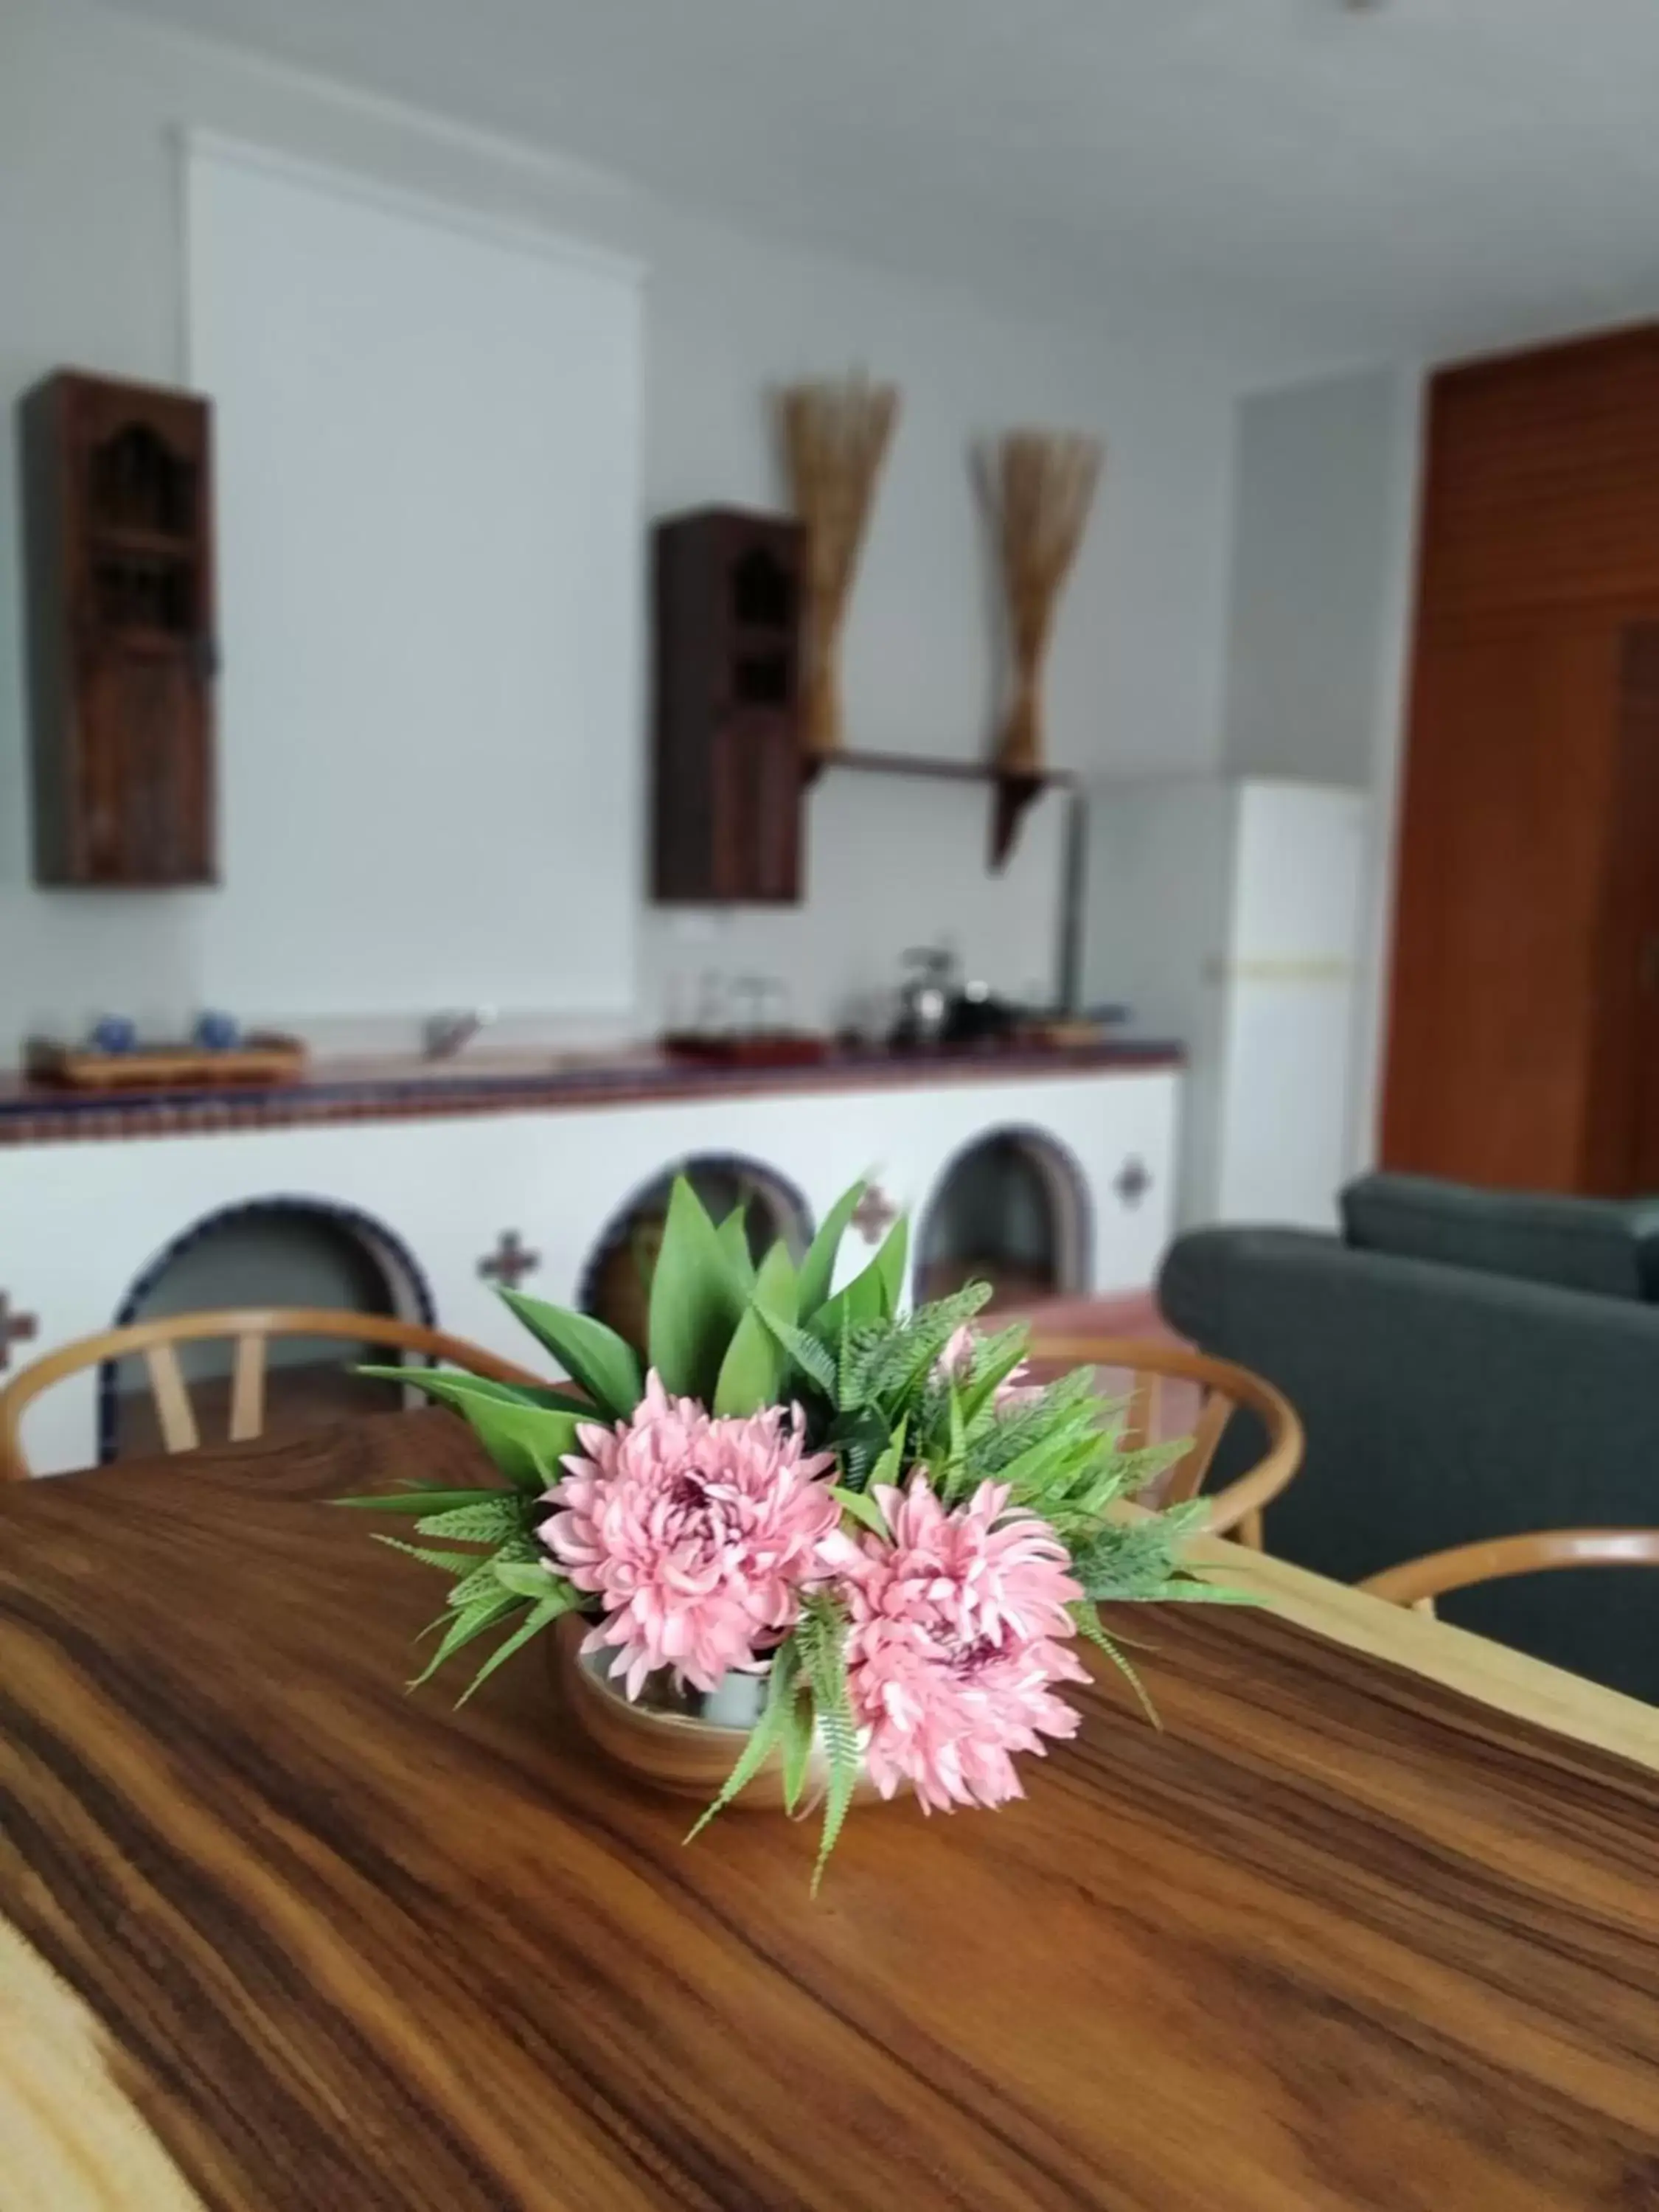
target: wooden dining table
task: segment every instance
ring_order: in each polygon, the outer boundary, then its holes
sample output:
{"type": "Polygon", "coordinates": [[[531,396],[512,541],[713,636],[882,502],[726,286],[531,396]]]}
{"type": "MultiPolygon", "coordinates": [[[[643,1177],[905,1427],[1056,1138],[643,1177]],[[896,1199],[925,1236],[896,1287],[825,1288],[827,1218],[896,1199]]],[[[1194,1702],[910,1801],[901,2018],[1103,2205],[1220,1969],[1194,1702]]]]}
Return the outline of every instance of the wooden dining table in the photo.
{"type": "Polygon", "coordinates": [[[1029,1796],[1001,1811],[925,1819],[910,1802],[859,1808],[813,1901],[811,1826],[763,1812],[727,1814],[688,1846],[688,1808],[611,1771],[562,1712],[543,1652],[526,1650],[459,1711],[453,1686],[403,1686],[441,1585],[328,1501],[415,1475],[447,1486],[486,1476],[469,1433],[435,1411],[6,1488],[0,1498],[0,2212],[432,2212],[958,2208],[1232,2212],[1634,2212],[1659,2206],[1659,1714],[1432,1621],[1223,1546],[1206,1555],[1267,1604],[1169,1608],[1128,1623],[1164,1725],[1150,1727],[1115,1677],[1079,1692],[1080,1734],[1025,1767],[1029,1796]]]}

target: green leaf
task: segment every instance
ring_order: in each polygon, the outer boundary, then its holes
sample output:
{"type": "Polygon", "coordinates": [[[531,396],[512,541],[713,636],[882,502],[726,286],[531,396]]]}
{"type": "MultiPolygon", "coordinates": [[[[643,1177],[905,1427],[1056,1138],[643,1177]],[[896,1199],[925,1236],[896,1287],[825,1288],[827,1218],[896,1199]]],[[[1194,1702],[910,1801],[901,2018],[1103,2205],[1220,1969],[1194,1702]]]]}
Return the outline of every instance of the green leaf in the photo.
{"type": "Polygon", "coordinates": [[[817,1335],[781,1320],[758,1304],[750,1310],[756,1313],[802,1373],[834,1404],[836,1389],[836,1361],[817,1335]]]}
{"type": "Polygon", "coordinates": [[[756,1279],[756,1271],[750,1244],[747,1226],[748,1202],[744,1200],[719,1225],[716,1237],[734,1274],[746,1291],[752,1292],[756,1279]]]}
{"type": "Polygon", "coordinates": [[[783,1737],[788,1721],[787,1708],[793,1703],[800,1656],[793,1638],[780,1646],[773,1656],[766,1703],[736,1762],[717,1796],[699,1818],[684,1840],[689,1844],[697,1838],[718,1813],[728,1807],[760,1771],[771,1750],[783,1737]]]}
{"type": "Polygon", "coordinates": [[[871,1471],[867,1487],[872,1490],[878,1485],[884,1486],[897,1486],[901,1481],[908,1425],[908,1419],[901,1419],[886,1448],[871,1471]]]}
{"type": "Polygon", "coordinates": [[[842,1290],[825,1301],[811,1317],[811,1333],[827,1346],[840,1347],[844,1326],[853,1328],[883,1319],[884,1285],[873,1261],[842,1290]]]}
{"type": "Polygon", "coordinates": [[[524,1293],[503,1289],[500,1294],[516,1316],[560,1362],[567,1372],[594,1401],[602,1414],[614,1420],[624,1420],[632,1413],[643,1393],[643,1381],[636,1352],[620,1335],[592,1316],[553,1305],[524,1293]]]}
{"type": "Polygon", "coordinates": [[[797,1287],[794,1267],[786,1245],[780,1240],[767,1255],[757,1276],[750,1303],[732,1338],[720,1370],[712,1408],[716,1415],[745,1416],[777,1401],[785,1354],[768,1321],[793,1324],[795,1318],[797,1287]]]}
{"type": "Polygon", "coordinates": [[[496,1567],[506,1563],[511,1546],[481,1559],[476,1554],[471,1555],[473,1570],[453,1585],[447,1595],[447,1604],[452,1613],[464,1611],[500,1594],[502,1586],[497,1578],[496,1567]]]}
{"type": "Polygon", "coordinates": [[[879,1506],[872,1497],[839,1486],[831,1485],[831,1493],[845,1511],[885,1541],[891,1542],[891,1532],[879,1506]]]}
{"type": "Polygon", "coordinates": [[[861,1179],[843,1193],[827,1212],[801,1264],[799,1279],[798,1319],[806,1324],[829,1296],[837,1254],[847,1228],[868,1185],[861,1179]]]}
{"type": "Polygon", "coordinates": [[[520,1610],[523,1600],[502,1590],[457,1613],[423,1671],[408,1686],[412,1690],[423,1686],[453,1654],[512,1613],[520,1610]]]}
{"type": "Polygon", "coordinates": [[[428,1395],[464,1412],[464,1401],[490,1401],[498,1404],[549,1411],[568,1411],[584,1419],[594,1419],[595,1408],[588,1400],[556,1386],[518,1386],[501,1382],[465,1370],[361,1363],[352,1371],[367,1377],[397,1382],[424,1392],[428,1395]]]}
{"type": "MultiPolygon", "coordinates": [[[[827,1345],[839,1345],[843,1318],[854,1327],[892,1319],[902,1298],[908,1246],[908,1220],[901,1217],[890,1231],[873,1260],[840,1291],[823,1304],[811,1316],[811,1327],[827,1345]]],[[[991,1295],[988,1286],[981,1297],[991,1295]]]]}
{"type": "MultiPolygon", "coordinates": [[[[576,1448],[576,1430],[580,1421],[595,1419],[595,1407],[580,1401],[562,1407],[535,1403],[498,1385],[457,1371],[429,1370],[402,1377],[460,1413],[475,1432],[494,1464],[515,1488],[541,1493],[560,1477],[562,1457],[576,1448]]],[[[384,1376],[398,1376],[400,1370],[368,1367],[358,1371],[384,1376]]]]}
{"type": "Polygon", "coordinates": [[[498,1489],[481,1484],[470,1488],[419,1491],[395,1491],[385,1494],[346,1498],[330,1501],[333,1505],[349,1509],[421,1516],[478,1503],[496,1501],[505,1494],[498,1489]]]}
{"type": "Polygon", "coordinates": [[[969,1381],[963,1387],[963,1415],[970,1425],[994,1401],[995,1392],[1026,1356],[1030,1340],[1030,1326],[1020,1322],[981,1340],[969,1381]]]}
{"type": "Polygon", "coordinates": [[[501,1402],[555,1411],[569,1411],[581,1418],[592,1419],[596,1410],[591,1400],[571,1388],[558,1384],[536,1385],[511,1384],[465,1370],[430,1370],[410,1371],[392,1368],[365,1368],[362,1371],[410,1382],[421,1388],[435,1377],[479,1398],[492,1398],[501,1402]]]}
{"type": "Polygon", "coordinates": [[[568,1586],[556,1588],[535,1605],[527,1617],[489,1656],[457,1702],[458,1708],[465,1704],[505,1661],[578,1602],[577,1594],[568,1586]]]}
{"type": "Polygon", "coordinates": [[[465,1409],[465,1417],[493,1462],[516,1489],[539,1496],[562,1478],[563,1456],[578,1449],[577,1427],[593,1419],[593,1409],[588,1407],[580,1417],[570,1412],[516,1406],[484,1400],[465,1409]]]}
{"type": "Polygon", "coordinates": [[[502,1493],[425,1516],[416,1523],[419,1534],[481,1543],[495,1543],[525,1532],[531,1503],[514,1493],[502,1493]]]}
{"type": "Polygon", "coordinates": [[[527,1562],[496,1559],[489,1562],[493,1577],[501,1588],[538,1603],[556,1589],[568,1589],[571,1585],[550,1568],[527,1562]]]}
{"type": "Polygon", "coordinates": [[[883,1315],[889,1319],[896,1313],[903,1298],[908,1250],[909,1225],[908,1217],[902,1215],[891,1228],[878,1251],[873,1264],[883,1293],[883,1315]]]}
{"type": "Polygon", "coordinates": [[[747,1297],[706,1212],[688,1180],[681,1176],[674,1183],[650,1296],[648,1336],[651,1364],[671,1394],[692,1396],[706,1406],[711,1401],[728,1347],[747,1308],[747,1297]]]}
{"type": "Polygon", "coordinates": [[[1002,1466],[997,1472],[997,1480],[1010,1486],[1015,1503],[1036,1504],[1045,1493],[1045,1486],[1056,1470],[1062,1466],[1075,1449],[1075,1440],[1063,1431],[1054,1431],[1030,1445],[1018,1457],[1002,1466]]]}

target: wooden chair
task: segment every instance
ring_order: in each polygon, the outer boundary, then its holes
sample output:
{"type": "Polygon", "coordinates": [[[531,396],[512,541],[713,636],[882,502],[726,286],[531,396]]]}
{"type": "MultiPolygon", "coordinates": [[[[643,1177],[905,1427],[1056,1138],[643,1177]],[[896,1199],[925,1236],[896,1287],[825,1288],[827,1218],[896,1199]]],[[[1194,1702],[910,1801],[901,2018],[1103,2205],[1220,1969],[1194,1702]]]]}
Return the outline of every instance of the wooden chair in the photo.
{"type": "Polygon", "coordinates": [[[1195,1387],[1197,1408],[1189,1444],[1163,1486],[1164,1503],[1184,1502],[1199,1494],[1224,1431],[1236,1411],[1247,1411],[1260,1419],[1267,1435],[1267,1450],[1254,1465],[1209,1500],[1208,1528],[1259,1550],[1263,1547],[1262,1509],[1285,1489],[1300,1468],[1306,1445],[1303,1426],[1291,1405],[1275,1387],[1244,1367],[1159,1340],[1042,1334],[1034,1328],[1030,1359],[1040,1374],[1085,1365],[1126,1372],[1130,1377],[1123,1440],[1131,1449],[1159,1441],[1159,1386],[1166,1379],[1195,1387]]]}
{"type": "Polygon", "coordinates": [[[1377,1595],[1432,1616],[1437,1597],[1482,1583],[1569,1568],[1615,1565],[1659,1566],[1659,1528],[1600,1529],[1574,1528],[1528,1534],[1474,1542],[1403,1563],[1364,1580],[1358,1587],[1377,1595]]]}
{"type": "Polygon", "coordinates": [[[228,1435],[233,1443],[255,1438],[264,1430],[267,1346],[272,1337],[313,1337],[390,1347],[461,1367],[488,1379],[526,1386],[545,1382],[461,1338],[395,1317],[357,1312],[297,1309],[231,1309],[165,1316],[74,1340],[31,1363],[0,1394],[0,1480],[27,1478],[31,1473],[20,1437],[23,1414],[34,1398],[67,1376],[123,1358],[143,1356],[165,1449],[170,1455],[196,1449],[202,1439],[175,1347],[183,1343],[234,1340],[228,1435]]]}

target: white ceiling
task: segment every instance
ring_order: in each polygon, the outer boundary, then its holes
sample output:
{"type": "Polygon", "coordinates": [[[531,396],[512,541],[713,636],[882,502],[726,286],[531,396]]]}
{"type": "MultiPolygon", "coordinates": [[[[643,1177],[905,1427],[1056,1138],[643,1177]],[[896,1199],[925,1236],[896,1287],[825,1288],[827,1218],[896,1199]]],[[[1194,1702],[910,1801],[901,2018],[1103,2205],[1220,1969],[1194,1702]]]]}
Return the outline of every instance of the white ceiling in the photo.
{"type": "Polygon", "coordinates": [[[1034,306],[1110,319],[1166,309],[1224,343],[1266,331],[1286,361],[1434,356],[1650,312],[1659,298],[1659,0],[1396,0],[1355,11],[1337,0],[114,0],[114,5],[262,48],[272,55],[600,165],[714,213],[1034,306]]]}

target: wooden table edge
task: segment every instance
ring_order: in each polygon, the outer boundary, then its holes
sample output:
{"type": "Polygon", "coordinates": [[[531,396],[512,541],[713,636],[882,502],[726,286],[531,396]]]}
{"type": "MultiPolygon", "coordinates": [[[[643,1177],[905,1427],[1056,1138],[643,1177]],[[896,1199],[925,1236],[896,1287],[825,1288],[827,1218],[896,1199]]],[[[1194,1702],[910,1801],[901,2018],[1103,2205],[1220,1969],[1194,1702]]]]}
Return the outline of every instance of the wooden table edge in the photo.
{"type": "Polygon", "coordinates": [[[1212,1580],[1261,1595],[1278,1616],[1336,1644],[1388,1662],[1513,1717],[1659,1772],[1659,1708],[1434,1617],[1424,1615],[1282,1560],[1220,1539],[1208,1536],[1194,1542],[1188,1562],[1212,1580]]]}

